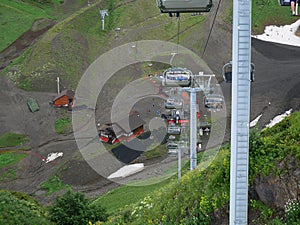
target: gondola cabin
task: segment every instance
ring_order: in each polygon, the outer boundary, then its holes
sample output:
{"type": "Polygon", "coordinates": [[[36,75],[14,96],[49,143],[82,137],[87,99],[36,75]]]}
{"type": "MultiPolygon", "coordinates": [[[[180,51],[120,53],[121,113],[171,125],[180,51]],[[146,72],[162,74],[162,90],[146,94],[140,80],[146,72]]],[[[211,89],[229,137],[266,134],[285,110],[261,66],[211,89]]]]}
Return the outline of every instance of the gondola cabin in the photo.
{"type": "Polygon", "coordinates": [[[183,87],[187,87],[190,86],[191,83],[192,73],[191,71],[186,69],[187,68],[169,68],[168,70],[164,71],[163,76],[162,86],[174,87],[179,86],[183,87]]]}
{"type": "Polygon", "coordinates": [[[173,99],[174,98],[168,98],[165,102],[165,108],[168,109],[178,109],[182,108],[182,101],[173,99]]]}
{"type": "Polygon", "coordinates": [[[167,133],[169,134],[176,135],[180,135],[181,131],[181,127],[174,124],[169,124],[167,128],[167,133]]]}
{"type": "Polygon", "coordinates": [[[169,155],[177,155],[178,149],[178,144],[174,142],[171,142],[167,144],[168,152],[169,155]]]}
{"type": "Polygon", "coordinates": [[[219,109],[219,110],[223,108],[224,100],[224,98],[220,95],[214,94],[210,94],[206,96],[205,95],[204,102],[204,106],[209,109],[219,109]]]}
{"type": "MultiPolygon", "coordinates": [[[[223,66],[222,71],[223,79],[224,79],[226,83],[232,83],[232,62],[228,62],[230,63],[227,63],[223,66]]],[[[249,65],[251,66],[250,71],[250,81],[253,82],[254,82],[255,69],[255,65],[252,63],[249,65]]]]}
{"type": "Polygon", "coordinates": [[[162,13],[192,13],[209,12],[212,6],[212,0],[156,0],[156,3],[158,7],[162,13]]]}

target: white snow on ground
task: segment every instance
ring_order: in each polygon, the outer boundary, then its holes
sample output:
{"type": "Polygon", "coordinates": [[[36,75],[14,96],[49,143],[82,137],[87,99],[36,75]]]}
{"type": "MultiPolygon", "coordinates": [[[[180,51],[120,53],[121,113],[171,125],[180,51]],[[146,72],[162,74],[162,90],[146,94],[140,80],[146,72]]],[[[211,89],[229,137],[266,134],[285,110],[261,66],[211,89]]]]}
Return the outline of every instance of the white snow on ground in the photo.
{"type": "Polygon", "coordinates": [[[46,162],[44,163],[48,163],[54,160],[59,157],[62,157],[63,156],[63,152],[58,152],[54,153],[50,153],[48,154],[46,159],[44,159],[42,160],[46,162]]]}
{"type": "Polygon", "coordinates": [[[283,44],[295,46],[300,46],[300,37],[296,36],[295,34],[297,30],[300,25],[300,19],[294,23],[290,25],[278,26],[271,25],[265,27],[264,34],[258,35],[252,35],[252,37],[265,41],[283,44]]]}
{"type": "Polygon", "coordinates": [[[271,127],[280,122],[286,117],[290,115],[292,111],[292,109],[291,109],[287,111],[283,114],[277,116],[273,119],[271,120],[269,124],[266,125],[266,127],[271,127]]]}
{"type": "Polygon", "coordinates": [[[262,115],[261,113],[259,116],[254,119],[254,120],[250,122],[250,127],[252,127],[256,126],[256,125],[261,117],[262,115]]]}
{"type": "Polygon", "coordinates": [[[108,176],[108,179],[117,178],[123,178],[131,175],[141,171],[144,169],[144,164],[142,163],[135,163],[137,164],[132,164],[121,167],[120,169],[108,176]]]}

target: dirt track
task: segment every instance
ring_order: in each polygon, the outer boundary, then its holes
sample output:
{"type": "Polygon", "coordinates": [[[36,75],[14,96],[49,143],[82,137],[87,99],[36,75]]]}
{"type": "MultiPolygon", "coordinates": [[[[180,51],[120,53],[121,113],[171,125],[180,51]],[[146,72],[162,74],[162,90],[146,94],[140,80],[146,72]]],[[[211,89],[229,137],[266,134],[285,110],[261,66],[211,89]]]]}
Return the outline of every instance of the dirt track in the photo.
{"type": "MultiPolygon", "coordinates": [[[[56,173],[64,182],[71,185],[76,190],[85,192],[89,196],[95,196],[102,193],[116,185],[98,175],[95,171],[94,172],[82,158],[72,134],[64,135],[59,135],[55,133],[54,126],[57,116],[61,113],[59,109],[54,109],[50,107],[48,103],[55,95],[55,93],[42,93],[26,92],[14,87],[12,83],[0,76],[0,135],[6,132],[14,132],[26,134],[31,141],[27,144],[30,148],[30,154],[18,164],[9,168],[17,168],[17,179],[10,181],[0,183],[1,188],[25,192],[34,196],[43,203],[47,204],[53,200],[53,196],[47,196],[40,188],[41,183],[47,180],[56,173]],[[26,102],[28,97],[33,97],[37,99],[40,105],[40,111],[35,113],[29,112],[26,102]],[[42,159],[52,152],[64,152],[63,157],[56,160],[55,162],[46,164],[42,159]]],[[[254,39],[252,41],[252,60],[256,67],[255,81],[252,85],[251,92],[251,120],[263,112],[263,116],[259,122],[261,128],[271,119],[278,114],[280,114],[291,108],[295,111],[300,109],[300,93],[299,89],[300,83],[300,48],[264,42],[254,39]]],[[[227,62],[230,58],[231,38],[230,29],[225,25],[218,21],[215,26],[209,43],[203,58],[214,71],[220,80],[220,70],[223,64],[227,62]]],[[[230,84],[223,82],[221,86],[226,99],[227,109],[230,110],[230,84]]],[[[0,170],[1,173],[8,168],[0,170]]]]}

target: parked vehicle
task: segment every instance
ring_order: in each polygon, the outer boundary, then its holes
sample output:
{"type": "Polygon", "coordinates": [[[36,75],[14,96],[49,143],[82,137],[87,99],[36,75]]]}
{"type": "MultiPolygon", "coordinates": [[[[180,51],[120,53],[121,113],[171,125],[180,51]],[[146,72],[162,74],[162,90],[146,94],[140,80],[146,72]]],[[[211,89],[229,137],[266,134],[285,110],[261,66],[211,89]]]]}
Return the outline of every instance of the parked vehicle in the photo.
{"type": "Polygon", "coordinates": [[[39,106],[36,100],[32,98],[30,98],[27,100],[27,104],[30,111],[33,112],[39,111],[39,106]]]}

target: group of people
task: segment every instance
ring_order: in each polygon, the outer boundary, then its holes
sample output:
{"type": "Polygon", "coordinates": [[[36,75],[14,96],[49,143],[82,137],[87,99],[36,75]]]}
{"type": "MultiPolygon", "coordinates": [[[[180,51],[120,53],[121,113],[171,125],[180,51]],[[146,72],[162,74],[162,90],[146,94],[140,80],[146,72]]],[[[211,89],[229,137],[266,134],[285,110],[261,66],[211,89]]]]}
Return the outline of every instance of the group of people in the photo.
{"type": "Polygon", "coordinates": [[[298,4],[299,0],[290,0],[291,7],[292,15],[298,15],[298,4]]]}

